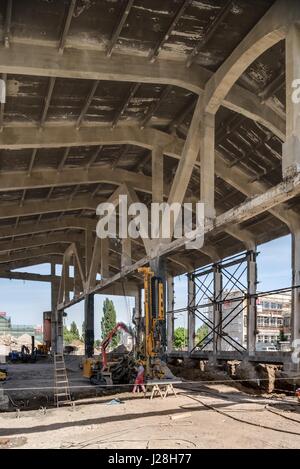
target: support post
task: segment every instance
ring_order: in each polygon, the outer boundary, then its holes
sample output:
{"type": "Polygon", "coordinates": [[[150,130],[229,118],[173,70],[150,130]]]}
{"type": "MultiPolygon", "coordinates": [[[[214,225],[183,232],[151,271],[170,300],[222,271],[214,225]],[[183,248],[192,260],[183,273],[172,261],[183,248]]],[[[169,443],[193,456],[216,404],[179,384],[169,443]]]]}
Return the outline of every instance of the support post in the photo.
{"type": "Polygon", "coordinates": [[[200,199],[203,204],[204,202],[204,209],[205,217],[210,218],[215,218],[216,215],[214,199],[215,187],[215,115],[205,113],[200,128],[201,145],[200,150],[200,162],[201,166],[200,183],[200,199]]]}
{"type": "Polygon", "coordinates": [[[141,289],[139,285],[137,285],[137,288],[134,297],[135,299],[134,316],[133,320],[136,327],[136,349],[142,353],[144,356],[145,354],[145,350],[141,350],[141,347],[143,343],[143,339],[142,334],[143,334],[142,315],[142,300],[141,289]]]}
{"type": "Polygon", "coordinates": [[[288,176],[300,171],[300,94],[299,90],[300,84],[300,26],[295,24],[289,28],[286,39],[286,141],[283,145],[282,160],[282,167],[283,177],[288,176]]]}
{"type": "Polygon", "coordinates": [[[75,297],[79,296],[81,292],[82,288],[81,289],[82,284],[78,264],[75,259],[74,264],[74,293],[75,297]]]}
{"type": "MultiPolygon", "coordinates": [[[[291,336],[292,342],[300,339],[300,288],[294,288],[292,291],[292,300],[291,323],[291,336]]],[[[300,228],[292,233],[292,286],[300,285],[300,228]]]]}
{"type": "Polygon", "coordinates": [[[64,311],[62,310],[57,310],[56,313],[56,318],[57,324],[56,330],[57,330],[56,349],[56,353],[61,354],[63,353],[63,319],[64,311]]]}
{"type": "MultiPolygon", "coordinates": [[[[167,316],[167,353],[171,353],[173,349],[174,331],[174,314],[172,313],[168,313],[167,316]]],[[[170,275],[168,275],[166,285],[167,283],[167,311],[173,311],[174,309],[174,278],[170,275]]]]}
{"type": "Polygon", "coordinates": [[[85,296],[84,312],[85,332],[85,354],[88,358],[93,356],[94,352],[94,294],[89,294],[85,296]]]}
{"type": "MultiPolygon", "coordinates": [[[[156,257],[155,259],[151,260],[150,260],[149,264],[152,271],[153,271],[155,276],[160,277],[163,283],[164,300],[165,310],[166,312],[166,275],[165,262],[163,258],[161,257],[156,257]]],[[[162,337],[161,343],[164,353],[166,352],[167,346],[167,339],[166,320],[165,320],[162,326],[161,331],[161,339],[162,337]]]]}
{"type": "Polygon", "coordinates": [[[195,287],[195,283],[192,275],[188,273],[188,352],[190,353],[193,349],[195,345],[195,316],[194,312],[195,302],[195,294],[196,290],[195,287]]]}
{"type": "Polygon", "coordinates": [[[132,264],[131,249],[132,244],[131,239],[129,236],[128,238],[126,238],[122,239],[122,243],[121,262],[121,269],[122,269],[132,264]]]}
{"type": "Polygon", "coordinates": [[[222,304],[221,302],[223,298],[222,292],[223,286],[222,270],[220,264],[214,264],[214,293],[213,316],[213,320],[214,328],[216,328],[213,333],[213,357],[215,362],[216,360],[218,351],[221,351],[222,347],[222,325],[218,326],[222,320],[222,304]]]}
{"type": "Polygon", "coordinates": [[[257,283],[257,270],[256,259],[257,253],[254,251],[249,251],[247,257],[247,284],[248,288],[247,309],[247,345],[248,355],[251,356],[255,355],[256,343],[257,321],[257,317],[256,296],[255,298],[257,283]]]}
{"type": "Polygon", "coordinates": [[[155,146],[152,151],[152,203],[163,203],[163,182],[164,184],[163,178],[164,172],[163,174],[164,169],[163,160],[164,157],[162,148],[155,146]]]}
{"type": "Polygon", "coordinates": [[[57,349],[57,319],[56,310],[58,299],[58,292],[59,286],[55,278],[56,269],[55,268],[55,263],[51,263],[51,274],[52,278],[51,283],[51,351],[52,353],[56,353],[57,349]]]}
{"type": "Polygon", "coordinates": [[[93,234],[91,230],[85,230],[85,278],[88,279],[92,259],[94,244],[93,234]]]}
{"type": "Polygon", "coordinates": [[[100,252],[101,250],[100,260],[101,258],[101,279],[105,279],[109,277],[109,239],[107,238],[102,238],[101,241],[100,252]]]}

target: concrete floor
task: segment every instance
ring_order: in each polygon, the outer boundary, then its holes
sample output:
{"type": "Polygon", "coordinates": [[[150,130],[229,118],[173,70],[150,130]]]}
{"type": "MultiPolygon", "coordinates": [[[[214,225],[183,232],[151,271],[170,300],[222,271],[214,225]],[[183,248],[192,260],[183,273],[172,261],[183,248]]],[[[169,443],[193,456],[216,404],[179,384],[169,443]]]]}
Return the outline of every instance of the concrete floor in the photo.
{"type": "MultiPolygon", "coordinates": [[[[26,408],[34,408],[42,406],[50,407],[53,403],[54,370],[52,358],[43,358],[34,363],[24,363],[8,364],[8,378],[3,384],[4,391],[21,409],[26,408]]],[[[90,385],[89,379],[82,377],[82,370],[79,366],[82,356],[65,356],[65,360],[72,396],[76,399],[89,396],[95,397],[104,393],[104,389],[90,385]]],[[[109,390],[105,390],[106,394],[112,392],[109,390]]]]}
{"type": "Polygon", "coordinates": [[[118,393],[118,388],[105,391],[113,395],[103,395],[103,389],[91,387],[88,380],[82,377],[78,357],[66,357],[66,363],[71,386],[81,386],[71,390],[76,402],[75,407],[53,408],[53,365],[50,360],[40,361],[35,364],[17,364],[9,365],[9,378],[3,386],[6,392],[21,409],[20,413],[10,412],[0,413],[0,447],[45,448],[107,448],[111,449],[126,448],[172,448],[179,449],[202,448],[300,448],[300,406],[296,404],[295,398],[282,396],[256,396],[238,389],[229,383],[220,384],[186,383],[180,386],[178,397],[170,396],[164,400],[157,398],[153,400],[127,392],[118,393]],[[123,403],[117,405],[107,405],[113,399],[119,398],[123,403]],[[30,387],[47,389],[21,389],[30,387]],[[261,425],[271,427],[262,429],[261,425]]]}
{"type": "MultiPolygon", "coordinates": [[[[12,413],[0,413],[0,446],[19,446],[23,448],[105,448],[113,449],[130,448],[173,448],[177,449],[208,448],[300,448],[300,412],[288,412],[279,407],[275,410],[297,421],[293,422],[270,412],[265,408],[266,402],[272,402],[246,395],[226,385],[215,386],[205,391],[180,391],[179,397],[170,396],[163,400],[159,398],[151,400],[125,393],[113,396],[124,402],[118,405],[108,405],[110,398],[104,396],[88,400],[77,401],[74,411],[70,407],[47,410],[45,414],[39,410],[22,412],[19,419],[12,413]],[[233,420],[232,417],[244,420],[257,425],[266,425],[274,429],[268,430],[233,420]],[[227,414],[222,415],[206,407],[208,405],[227,414]],[[286,433],[286,431],[296,433],[297,435],[286,433]]],[[[297,405],[288,409],[299,409],[297,405]]]]}

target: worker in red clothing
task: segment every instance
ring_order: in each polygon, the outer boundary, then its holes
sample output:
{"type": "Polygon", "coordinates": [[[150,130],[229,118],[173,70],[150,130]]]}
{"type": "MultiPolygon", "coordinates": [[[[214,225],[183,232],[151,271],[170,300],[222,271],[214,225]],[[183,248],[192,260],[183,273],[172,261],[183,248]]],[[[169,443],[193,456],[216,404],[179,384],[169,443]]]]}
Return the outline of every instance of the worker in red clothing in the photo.
{"type": "Polygon", "coordinates": [[[140,388],[145,394],[146,392],[146,390],[144,384],[144,375],[145,371],[144,369],[143,362],[141,361],[138,362],[137,372],[137,376],[135,380],[133,389],[133,393],[139,392],[140,388]]]}

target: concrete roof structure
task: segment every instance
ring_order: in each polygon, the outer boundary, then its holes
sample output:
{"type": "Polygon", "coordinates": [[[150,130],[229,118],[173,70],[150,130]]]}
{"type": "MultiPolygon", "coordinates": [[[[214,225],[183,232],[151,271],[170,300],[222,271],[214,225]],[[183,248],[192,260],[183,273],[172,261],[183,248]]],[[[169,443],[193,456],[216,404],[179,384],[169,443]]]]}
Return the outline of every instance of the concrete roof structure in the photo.
{"type": "Polygon", "coordinates": [[[14,278],[13,269],[43,262],[62,263],[68,249],[71,263],[75,245],[81,265],[84,288],[77,289],[78,298],[90,291],[91,285],[88,281],[93,254],[99,257],[94,276],[102,261],[102,283],[95,280],[92,287],[101,289],[126,276],[137,282],[136,267],[159,255],[165,255],[168,274],[175,276],[288,233],[298,227],[300,211],[299,176],[294,170],[298,163],[289,150],[283,162],[283,142],[289,148],[291,136],[295,135],[295,117],[286,102],[287,83],[300,67],[287,56],[286,38],[300,17],[300,8],[295,1],[256,0],[254,9],[252,0],[184,0],[28,0],[6,0],[0,5],[0,72],[6,84],[6,101],[0,109],[0,275],[14,278]],[[127,248],[118,240],[111,240],[96,250],[95,231],[97,219],[95,210],[99,202],[113,199],[116,190],[125,186],[140,202],[202,200],[208,206],[205,243],[200,250],[186,250],[180,240],[175,240],[154,253],[146,250],[142,240],[135,240],[127,248]],[[124,261],[124,249],[128,250],[130,262],[124,261]]]}

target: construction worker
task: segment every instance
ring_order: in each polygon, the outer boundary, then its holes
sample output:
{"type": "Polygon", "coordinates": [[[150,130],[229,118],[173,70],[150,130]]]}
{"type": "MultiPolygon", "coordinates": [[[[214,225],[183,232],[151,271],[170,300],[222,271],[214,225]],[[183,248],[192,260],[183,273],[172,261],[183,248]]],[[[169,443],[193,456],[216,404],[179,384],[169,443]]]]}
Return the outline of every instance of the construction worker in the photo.
{"type": "Polygon", "coordinates": [[[145,395],[146,391],[144,384],[144,375],[145,371],[142,360],[138,361],[137,374],[134,384],[133,391],[133,393],[139,392],[140,388],[144,393],[145,395]]]}

